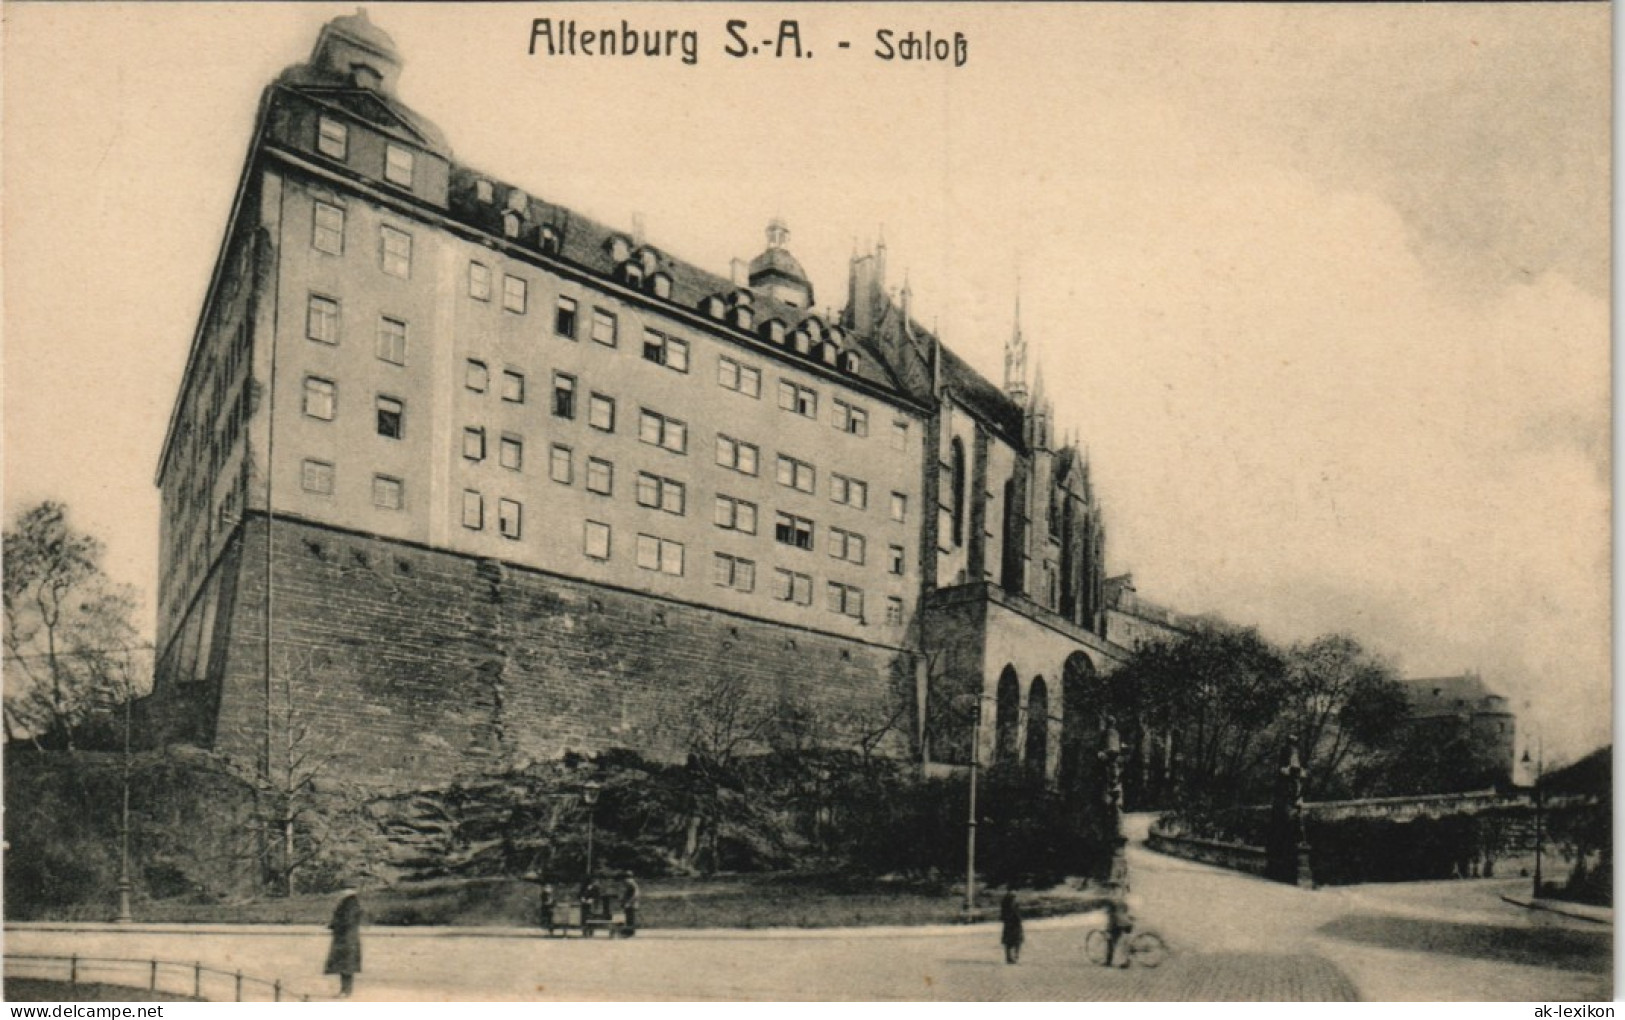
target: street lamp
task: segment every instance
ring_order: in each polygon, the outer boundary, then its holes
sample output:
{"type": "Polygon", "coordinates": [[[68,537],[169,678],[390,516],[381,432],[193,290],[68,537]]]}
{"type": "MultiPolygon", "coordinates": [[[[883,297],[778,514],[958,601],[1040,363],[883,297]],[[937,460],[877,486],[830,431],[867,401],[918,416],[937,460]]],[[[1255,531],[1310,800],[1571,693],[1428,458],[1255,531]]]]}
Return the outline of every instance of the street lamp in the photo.
{"type": "MultiPolygon", "coordinates": [[[[1537,736],[1537,749],[1535,762],[1536,772],[1534,787],[1535,825],[1535,860],[1533,894],[1535,898],[1539,898],[1542,890],[1543,822],[1543,739],[1537,736]]],[[[1527,747],[1521,759],[1525,765],[1530,764],[1530,756],[1527,747]]]]}
{"type": "Polygon", "coordinates": [[[995,700],[992,696],[984,693],[964,693],[954,699],[958,704],[972,699],[975,705],[970,753],[968,810],[967,817],[967,872],[965,898],[963,910],[968,917],[975,911],[975,860],[977,825],[977,792],[981,738],[982,702],[995,700]]]}
{"type": "Polygon", "coordinates": [[[1104,798],[1109,814],[1112,854],[1107,883],[1110,889],[1127,891],[1129,885],[1126,852],[1127,839],[1124,832],[1122,812],[1123,797],[1122,776],[1122,744],[1113,716],[1105,716],[1102,738],[1102,749],[1097,755],[1104,764],[1106,772],[1106,786],[1104,798]]]}
{"type": "Polygon", "coordinates": [[[1287,784],[1286,792],[1291,822],[1295,856],[1295,881],[1298,887],[1308,889],[1314,888],[1310,860],[1310,847],[1307,839],[1303,793],[1304,777],[1306,769],[1302,766],[1296,739],[1288,739],[1287,744],[1287,759],[1280,772],[1287,784]]]}
{"type": "Polygon", "coordinates": [[[125,678],[122,778],[122,801],[119,828],[120,850],[120,869],[117,886],[118,892],[118,912],[115,923],[132,923],[131,901],[132,882],[130,870],[129,836],[130,830],[131,744],[133,685],[127,672],[125,678]]]}
{"type": "Polygon", "coordinates": [[[588,820],[586,858],[586,878],[590,881],[593,876],[593,857],[595,822],[595,807],[598,801],[601,790],[600,784],[594,781],[587,781],[582,788],[582,801],[588,808],[588,820]]]}

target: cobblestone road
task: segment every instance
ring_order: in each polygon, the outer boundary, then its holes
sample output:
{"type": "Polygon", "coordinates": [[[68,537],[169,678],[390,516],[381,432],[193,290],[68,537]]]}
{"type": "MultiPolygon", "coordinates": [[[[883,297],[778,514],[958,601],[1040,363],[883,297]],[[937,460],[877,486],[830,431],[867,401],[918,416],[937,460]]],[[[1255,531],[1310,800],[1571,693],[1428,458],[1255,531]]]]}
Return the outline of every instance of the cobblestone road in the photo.
{"type": "MultiPolygon", "coordinates": [[[[1143,899],[1142,923],[1164,934],[1174,953],[1158,970],[1109,970],[1087,964],[1083,946],[1099,915],[1034,921],[1020,965],[1003,964],[996,926],[934,930],[864,930],[808,936],[781,932],[692,933],[651,931],[630,940],[548,940],[522,935],[479,937],[447,930],[401,934],[369,933],[358,998],[379,1000],[712,999],[1301,1001],[1322,1000],[1597,1001],[1611,996],[1611,927],[1526,911],[1499,901],[1500,882],[1468,882],[1303,891],[1135,849],[1130,857],[1135,893],[1143,899]]],[[[321,929],[262,929],[249,934],[116,930],[39,930],[14,926],[7,929],[7,952],[49,952],[191,960],[289,981],[296,990],[330,995],[333,981],[319,975],[327,944],[321,929]]]]}

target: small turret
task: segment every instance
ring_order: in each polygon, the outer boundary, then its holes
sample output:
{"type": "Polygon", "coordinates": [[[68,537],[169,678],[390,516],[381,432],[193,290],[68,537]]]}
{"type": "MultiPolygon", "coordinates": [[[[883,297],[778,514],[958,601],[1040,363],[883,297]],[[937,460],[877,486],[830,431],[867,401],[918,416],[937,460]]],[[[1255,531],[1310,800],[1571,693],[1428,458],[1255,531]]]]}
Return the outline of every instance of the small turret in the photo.
{"type": "Polygon", "coordinates": [[[327,23],[321,31],[310,61],[312,67],[357,86],[393,95],[404,62],[390,36],[370,22],[364,9],[358,8],[354,15],[340,16],[327,23]]]}
{"type": "Polygon", "coordinates": [[[766,228],[767,248],[750,262],[748,279],[750,287],[764,290],[775,299],[798,309],[811,307],[814,300],[813,288],[802,266],[786,248],[790,232],[782,220],[775,217],[766,228]]]}

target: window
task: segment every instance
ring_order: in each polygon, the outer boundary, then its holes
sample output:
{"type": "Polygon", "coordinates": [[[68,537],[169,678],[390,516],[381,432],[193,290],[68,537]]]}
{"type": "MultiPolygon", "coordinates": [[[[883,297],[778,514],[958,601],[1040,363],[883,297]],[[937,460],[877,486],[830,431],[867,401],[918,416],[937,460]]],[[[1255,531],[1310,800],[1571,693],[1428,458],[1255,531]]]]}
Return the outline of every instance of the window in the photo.
{"type": "Polygon", "coordinates": [[[857,436],[868,436],[868,415],[865,409],[850,404],[836,397],[834,403],[833,425],[838,430],[857,436]]]}
{"type": "Polygon", "coordinates": [[[400,479],[382,475],[375,475],[373,479],[373,502],[375,506],[383,509],[400,510],[404,505],[404,486],[400,479]]]}
{"type": "Polygon", "coordinates": [[[504,288],[503,305],[506,310],[521,314],[526,313],[528,301],[528,284],[526,280],[510,275],[504,275],[504,288]]]}
{"type": "Polygon", "coordinates": [[[584,523],[584,554],[590,558],[602,560],[610,559],[611,537],[610,526],[604,523],[589,520],[584,523]]]}
{"type": "Polygon", "coordinates": [[[735,391],[757,399],[760,394],[761,373],[759,369],[743,365],[723,355],[719,360],[718,380],[720,385],[727,389],[735,391]]]}
{"type": "Polygon", "coordinates": [[[963,442],[956,436],[952,441],[951,448],[949,477],[950,533],[953,546],[958,547],[963,544],[966,506],[966,461],[963,442]]]}
{"type": "Polygon", "coordinates": [[[686,511],[686,491],[683,483],[644,472],[640,472],[637,479],[637,501],[640,506],[656,508],[675,515],[683,515],[686,511]]]}
{"type": "Polygon", "coordinates": [[[775,538],[780,543],[807,550],[813,549],[814,541],[814,528],[813,521],[786,513],[778,512],[775,527],[775,538]]]}
{"type": "Polygon", "coordinates": [[[312,294],[309,298],[307,309],[307,338],[327,344],[338,344],[339,304],[336,300],[312,294]]]}
{"type": "Polygon", "coordinates": [[[520,437],[510,434],[503,434],[500,439],[499,448],[499,464],[504,468],[516,471],[522,470],[523,456],[523,442],[520,437]]]}
{"type": "Polygon", "coordinates": [[[510,370],[504,370],[502,377],[502,390],[501,397],[505,402],[524,403],[525,380],[521,373],[510,370]]]}
{"type": "Polygon", "coordinates": [[[812,581],[811,576],[778,568],[775,572],[775,597],[780,600],[801,605],[810,605],[812,600],[812,581]]]}
{"type": "Polygon", "coordinates": [[[909,424],[906,419],[894,419],[892,423],[891,440],[892,449],[900,452],[908,450],[909,424]]]}
{"type": "Polygon", "coordinates": [[[615,425],[615,402],[613,398],[597,393],[591,393],[589,401],[589,411],[588,422],[594,428],[608,432],[613,432],[615,425]]]}
{"type": "Polygon", "coordinates": [[[483,428],[473,427],[465,427],[463,434],[463,458],[474,461],[482,461],[486,455],[485,432],[483,428]]]}
{"type": "Polygon", "coordinates": [[[779,407],[810,418],[817,418],[817,394],[812,389],[798,385],[787,380],[781,380],[779,391],[779,407]]]}
{"type": "Polygon", "coordinates": [[[521,534],[522,505],[516,501],[507,499],[500,499],[498,507],[499,532],[505,537],[511,539],[519,539],[521,534]]]}
{"type": "Polygon", "coordinates": [[[343,253],[345,212],[342,207],[323,202],[317,201],[314,208],[313,247],[322,252],[338,255],[343,253]]]}
{"type": "Polygon", "coordinates": [[[403,438],[404,430],[404,402],[398,399],[385,396],[378,396],[376,402],[376,430],[378,435],[397,440],[403,438]]]}
{"type": "Polygon", "coordinates": [[[867,484],[863,481],[832,473],[831,478],[831,497],[834,502],[855,507],[859,509],[865,509],[867,505],[867,484]]]}
{"type": "Polygon", "coordinates": [[[490,268],[478,261],[471,261],[469,267],[468,288],[469,296],[477,300],[489,301],[491,294],[491,273],[490,268]]]}
{"type": "Polygon", "coordinates": [[[808,493],[814,492],[815,487],[815,470],[811,465],[780,453],[777,463],[777,479],[780,484],[808,493]]]}
{"type": "Polygon", "coordinates": [[[471,490],[464,490],[463,497],[462,520],[463,526],[472,530],[482,530],[484,525],[484,506],[483,497],[479,492],[471,490]]]}
{"type": "Polygon", "coordinates": [[[574,339],[576,334],[577,302],[572,298],[560,296],[557,302],[555,318],[555,333],[561,336],[574,339]]]}
{"type": "Polygon", "coordinates": [[[901,493],[893,492],[890,499],[890,515],[892,520],[899,522],[904,522],[907,515],[907,496],[901,493]]]}
{"type": "Polygon", "coordinates": [[[575,393],[576,381],[574,377],[566,374],[555,372],[553,379],[553,416],[569,419],[575,418],[575,393]]]}
{"type": "Polygon", "coordinates": [[[387,317],[381,317],[377,337],[376,354],[378,359],[396,365],[404,365],[406,358],[407,326],[405,322],[387,317]]]}
{"type": "Polygon", "coordinates": [[[718,527],[753,535],[757,533],[758,508],[754,503],[719,494],[715,497],[714,522],[718,527]]]}
{"type": "Polygon", "coordinates": [[[615,347],[617,343],[617,320],[613,313],[601,309],[595,308],[593,312],[593,319],[591,329],[591,337],[594,341],[609,347],[615,347]]]}
{"type": "Polygon", "coordinates": [[[713,578],[715,584],[748,593],[754,591],[755,567],[754,561],[718,552],[714,555],[713,578]]]}
{"type": "Polygon", "coordinates": [[[903,604],[902,599],[895,597],[888,597],[886,608],[886,624],[899,625],[903,623],[903,604]]]}
{"type": "Polygon", "coordinates": [[[486,179],[478,179],[476,182],[476,195],[477,201],[484,203],[491,203],[494,199],[494,187],[492,182],[486,179]]]}
{"type": "Polygon", "coordinates": [[[307,458],[302,465],[301,478],[302,488],[308,492],[324,495],[333,495],[335,471],[332,463],[307,458]]]}
{"type": "Polygon", "coordinates": [[[412,242],[411,235],[399,229],[384,225],[380,227],[381,235],[381,266],[386,274],[405,279],[410,277],[412,242]]]}
{"type": "Polygon", "coordinates": [[[553,481],[565,484],[571,484],[573,476],[572,459],[572,450],[566,446],[556,444],[551,447],[550,460],[550,476],[553,481]]]}
{"type": "Polygon", "coordinates": [[[866,542],[864,536],[838,528],[832,527],[828,530],[830,534],[830,554],[833,558],[842,559],[858,565],[864,564],[866,556],[866,542]]]}
{"type": "Polygon", "coordinates": [[[320,153],[341,160],[347,157],[348,128],[345,123],[323,116],[319,118],[317,148],[320,153]]]}
{"type": "Polygon", "coordinates": [[[326,421],[334,420],[336,406],[336,384],[332,381],[308,375],[304,380],[302,406],[304,415],[326,421]]]}
{"type": "Polygon", "coordinates": [[[587,465],[587,473],[586,486],[589,492],[602,495],[611,495],[613,488],[613,463],[597,458],[589,458],[587,465]]]}
{"type": "Polygon", "coordinates": [[[832,611],[860,620],[863,616],[863,593],[861,589],[852,586],[830,581],[828,585],[828,608],[832,611]]]}
{"type": "Polygon", "coordinates": [[[717,435],[716,453],[716,463],[744,474],[754,476],[758,474],[759,449],[754,445],[721,434],[717,435]]]}
{"type": "Polygon", "coordinates": [[[637,564],[641,569],[654,570],[680,577],[684,572],[684,546],[679,543],[640,533],[637,543],[637,564]]]}
{"type": "Polygon", "coordinates": [[[890,574],[900,576],[904,574],[905,562],[905,552],[904,547],[892,544],[889,548],[889,564],[888,569],[890,574]]]}
{"type": "Polygon", "coordinates": [[[488,389],[489,375],[488,368],[484,362],[470,358],[465,364],[465,387],[470,391],[482,393],[488,389]]]}
{"type": "Polygon", "coordinates": [[[659,446],[674,453],[686,453],[687,425],[681,422],[646,409],[641,410],[639,426],[639,439],[645,443],[659,446]]]}
{"type": "Polygon", "coordinates": [[[643,351],[644,360],[665,366],[679,372],[687,373],[689,349],[686,341],[646,328],[643,351]]]}
{"type": "Polygon", "coordinates": [[[415,156],[412,151],[393,144],[386,145],[384,174],[386,181],[404,187],[410,187],[413,181],[415,156]]]}

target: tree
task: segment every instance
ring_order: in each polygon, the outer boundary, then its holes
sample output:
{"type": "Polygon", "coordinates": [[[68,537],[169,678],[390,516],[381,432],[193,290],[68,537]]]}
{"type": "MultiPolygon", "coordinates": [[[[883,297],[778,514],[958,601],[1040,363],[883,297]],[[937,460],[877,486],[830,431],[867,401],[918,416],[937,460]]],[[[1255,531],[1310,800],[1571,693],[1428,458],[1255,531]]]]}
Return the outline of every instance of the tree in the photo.
{"type": "Polygon", "coordinates": [[[4,698],[4,722],[7,741],[26,739],[41,747],[78,748],[97,726],[116,733],[114,709],[147,685],[140,664],[143,655],[134,624],[135,593],[130,587],[113,583],[102,570],[103,545],[97,538],[71,529],[66,506],[48,500],[22,513],[4,533],[4,641],[10,675],[4,698]]]}
{"type": "Polygon", "coordinates": [[[1286,704],[1283,722],[1286,734],[1297,739],[1304,768],[1306,796],[1323,800],[1328,794],[1338,796],[1361,795],[1370,791],[1356,789],[1361,784],[1348,774],[1354,766],[1363,766],[1392,743],[1407,714],[1406,696],[1392,665],[1365,650],[1352,636],[1333,633],[1293,647],[1286,656],[1286,704]]]}
{"type": "Polygon", "coordinates": [[[1174,778],[1182,795],[1200,806],[1219,807],[1267,794],[1271,754],[1265,737],[1287,703],[1286,667],[1281,652],[1253,630],[1207,620],[1179,640],[1157,642],[1138,650],[1111,678],[1113,704],[1118,712],[1120,733],[1138,728],[1171,735],[1179,752],[1181,774],[1174,778]]]}

